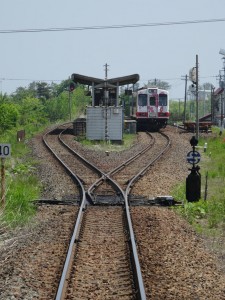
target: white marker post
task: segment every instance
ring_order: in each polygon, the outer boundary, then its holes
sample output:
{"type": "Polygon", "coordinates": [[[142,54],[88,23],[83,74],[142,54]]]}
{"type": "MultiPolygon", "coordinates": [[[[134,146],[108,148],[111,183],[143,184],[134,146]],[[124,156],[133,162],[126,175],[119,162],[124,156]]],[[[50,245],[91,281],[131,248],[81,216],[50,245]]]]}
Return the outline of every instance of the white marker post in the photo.
{"type": "Polygon", "coordinates": [[[1,167],[1,192],[0,207],[3,207],[5,204],[5,158],[10,157],[11,155],[11,145],[9,144],[0,144],[0,149],[1,167]]]}

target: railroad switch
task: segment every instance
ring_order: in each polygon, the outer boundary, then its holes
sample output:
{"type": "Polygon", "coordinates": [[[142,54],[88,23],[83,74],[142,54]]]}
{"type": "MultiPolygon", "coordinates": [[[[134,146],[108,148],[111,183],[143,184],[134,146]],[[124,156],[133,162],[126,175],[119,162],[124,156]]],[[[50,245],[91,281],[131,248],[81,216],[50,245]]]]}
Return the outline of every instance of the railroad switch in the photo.
{"type": "Polygon", "coordinates": [[[159,196],[154,199],[156,205],[167,206],[172,206],[176,204],[177,204],[177,203],[172,196],[159,196]]]}
{"type": "Polygon", "coordinates": [[[147,197],[131,195],[133,196],[129,197],[129,202],[131,206],[170,206],[179,205],[183,203],[179,201],[177,201],[171,196],[167,195],[166,195],[154,197],[152,199],[148,199],[147,197]]]}

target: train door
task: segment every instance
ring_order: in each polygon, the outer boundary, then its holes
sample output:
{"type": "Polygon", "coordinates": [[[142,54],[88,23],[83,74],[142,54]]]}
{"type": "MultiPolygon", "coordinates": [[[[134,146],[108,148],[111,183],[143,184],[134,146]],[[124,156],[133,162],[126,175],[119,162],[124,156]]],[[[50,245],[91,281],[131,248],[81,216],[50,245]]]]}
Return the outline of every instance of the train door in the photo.
{"type": "Polygon", "coordinates": [[[138,98],[137,105],[138,106],[137,111],[137,115],[141,117],[141,116],[143,117],[147,117],[147,111],[148,113],[147,106],[147,94],[140,94],[142,93],[138,94],[138,98]]]}
{"type": "Polygon", "coordinates": [[[148,112],[148,116],[149,118],[153,118],[157,117],[157,99],[158,101],[157,97],[157,93],[153,92],[155,91],[150,89],[149,91],[149,95],[148,112]]]}
{"type": "Polygon", "coordinates": [[[159,96],[158,106],[158,110],[159,116],[164,116],[165,114],[166,112],[167,114],[168,108],[168,99],[167,94],[163,93],[160,93],[159,96]]]}

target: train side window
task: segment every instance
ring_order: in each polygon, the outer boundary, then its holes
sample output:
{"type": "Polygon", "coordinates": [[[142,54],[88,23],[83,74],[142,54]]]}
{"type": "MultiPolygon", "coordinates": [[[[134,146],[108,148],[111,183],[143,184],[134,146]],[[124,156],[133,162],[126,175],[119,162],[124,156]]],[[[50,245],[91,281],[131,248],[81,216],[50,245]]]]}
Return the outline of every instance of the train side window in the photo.
{"type": "Polygon", "coordinates": [[[159,106],[167,106],[167,95],[159,95],[159,106]]]}
{"type": "Polygon", "coordinates": [[[155,106],[156,105],[156,101],[155,97],[150,97],[150,106],[155,106]]]}
{"type": "Polygon", "coordinates": [[[147,95],[145,94],[139,94],[138,97],[138,105],[141,106],[147,106],[147,95]]]}

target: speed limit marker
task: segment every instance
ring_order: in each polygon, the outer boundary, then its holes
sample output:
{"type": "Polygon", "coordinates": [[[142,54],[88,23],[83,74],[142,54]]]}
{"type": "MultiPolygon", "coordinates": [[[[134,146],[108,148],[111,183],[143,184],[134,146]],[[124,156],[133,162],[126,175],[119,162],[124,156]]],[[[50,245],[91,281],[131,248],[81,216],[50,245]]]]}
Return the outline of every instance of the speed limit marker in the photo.
{"type": "Polygon", "coordinates": [[[11,144],[0,144],[0,158],[6,158],[11,156],[11,144]]]}

